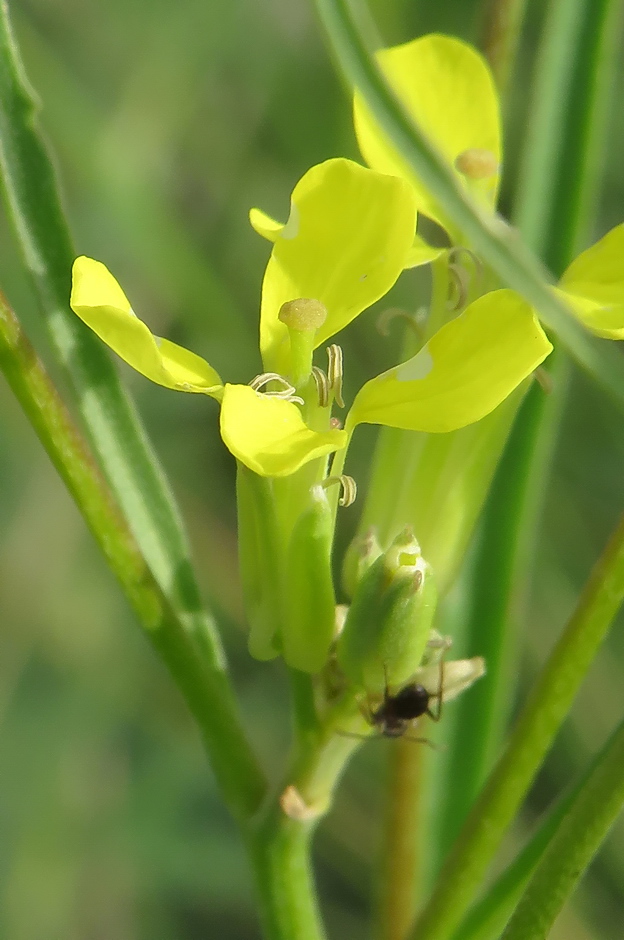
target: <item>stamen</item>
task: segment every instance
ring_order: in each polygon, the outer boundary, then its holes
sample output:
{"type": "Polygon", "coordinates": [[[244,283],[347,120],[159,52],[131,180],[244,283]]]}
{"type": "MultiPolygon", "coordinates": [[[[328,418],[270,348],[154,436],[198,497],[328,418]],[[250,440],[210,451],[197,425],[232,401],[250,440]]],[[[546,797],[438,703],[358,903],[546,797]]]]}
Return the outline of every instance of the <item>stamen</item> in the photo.
{"type": "Polygon", "coordinates": [[[470,287],[468,272],[462,267],[452,263],[448,265],[451,278],[448,303],[448,307],[451,311],[455,311],[459,310],[465,306],[468,299],[469,285],[470,287]]]}
{"type": "Polygon", "coordinates": [[[475,292],[479,295],[483,293],[483,284],[485,272],[483,264],[481,260],[469,247],[461,246],[455,246],[449,250],[449,260],[450,264],[461,265],[463,259],[471,264],[474,272],[475,288],[475,292]]]}
{"type": "Polygon", "coordinates": [[[424,308],[420,308],[415,314],[411,314],[400,308],[388,308],[379,315],[376,322],[377,330],[384,336],[389,336],[389,328],[391,323],[395,320],[402,319],[414,331],[419,341],[423,341],[423,332],[422,328],[423,318],[422,314],[427,312],[424,308]]]}
{"type": "Polygon", "coordinates": [[[330,386],[328,378],[325,372],[318,367],[314,366],[312,368],[312,376],[316,385],[319,405],[321,407],[326,407],[329,403],[329,398],[330,386]]]}
{"type": "Polygon", "coordinates": [[[357,495],[357,485],[355,479],[347,475],[342,475],[335,477],[329,477],[322,481],[320,485],[325,489],[334,484],[339,484],[342,490],[341,495],[338,501],[341,507],[347,507],[353,504],[357,495]]]}
{"type": "Polygon", "coordinates": [[[284,377],[276,373],[269,372],[260,374],[252,379],[249,385],[253,390],[266,396],[276,398],[303,405],[304,403],[303,399],[295,394],[296,390],[294,386],[287,381],[284,377]],[[282,385],[282,390],[267,392],[262,390],[267,384],[274,381],[282,385]]]}
{"type": "Polygon", "coordinates": [[[329,386],[333,392],[336,403],[340,408],[344,408],[344,401],[342,397],[343,363],[343,354],[342,349],[338,344],[333,344],[326,348],[328,359],[328,378],[329,386]]]}

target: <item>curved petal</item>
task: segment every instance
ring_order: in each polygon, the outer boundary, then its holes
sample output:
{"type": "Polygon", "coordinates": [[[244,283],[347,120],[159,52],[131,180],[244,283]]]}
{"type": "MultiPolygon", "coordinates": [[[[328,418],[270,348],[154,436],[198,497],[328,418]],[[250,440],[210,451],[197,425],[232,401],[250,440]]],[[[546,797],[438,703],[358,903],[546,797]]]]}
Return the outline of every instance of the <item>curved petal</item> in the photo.
{"type": "MultiPolygon", "coordinates": [[[[492,209],[496,202],[500,176],[501,140],[498,97],[492,75],[484,59],[470,46],[454,38],[433,34],[377,53],[377,60],[388,81],[418,125],[434,143],[452,167],[457,180],[486,206],[492,209]],[[493,173],[483,176],[483,167],[479,171],[480,178],[470,180],[455,167],[455,161],[468,151],[489,155],[493,173]]],[[[414,189],[418,210],[446,226],[445,219],[434,199],[378,127],[360,95],[356,92],[354,100],[354,123],[360,149],[368,165],[379,171],[402,176],[410,181],[414,189]]]]}
{"type": "Polygon", "coordinates": [[[600,240],[576,258],[567,269],[561,279],[558,292],[571,306],[575,314],[589,330],[602,337],[616,339],[624,339],[624,223],[613,229],[600,240]]]}
{"type": "Polygon", "coordinates": [[[136,370],[154,382],[173,389],[207,394],[220,399],[222,386],[219,375],[204,359],[168,340],[155,337],[144,323],[137,318],[119,284],[103,264],[82,255],[74,261],[72,275],[73,280],[70,305],[74,312],[118,355],[136,370]]]}
{"type": "Polygon", "coordinates": [[[401,179],[380,174],[340,157],[315,166],[304,175],[293,191],[290,218],[277,239],[264,276],[261,311],[260,344],[266,370],[286,374],[289,367],[289,342],[287,327],[277,319],[282,303],[301,297],[318,299],[326,306],[329,314],[325,323],[316,333],[315,346],[323,343],[389,290],[403,269],[414,241],[416,215],[410,187],[401,179]]]}
{"type": "Polygon", "coordinates": [[[431,432],[448,432],[472,423],[487,415],[499,404],[544,360],[552,348],[530,307],[520,296],[509,290],[500,290],[486,294],[473,303],[458,317],[441,328],[413,358],[366,383],[357,395],[347,421],[347,429],[361,422],[381,424],[393,427],[431,432]]]}
{"type": "Polygon", "coordinates": [[[433,261],[440,257],[448,249],[444,248],[438,248],[431,246],[424,241],[420,236],[416,235],[413,245],[409,253],[405,264],[405,268],[412,268],[424,265],[433,261]]]}
{"type": "Polygon", "coordinates": [[[275,242],[280,233],[285,228],[284,223],[279,223],[262,210],[253,207],[249,212],[249,220],[252,227],[259,235],[272,242],[275,242]]]}
{"type": "Polygon", "coordinates": [[[223,441],[234,456],[253,471],[262,476],[278,477],[292,474],[310,460],[343,448],[347,443],[348,436],[344,430],[331,430],[323,433],[310,430],[305,424],[298,407],[292,402],[260,394],[248,386],[225,384],[221,412],[220,424],[223,441]]]}

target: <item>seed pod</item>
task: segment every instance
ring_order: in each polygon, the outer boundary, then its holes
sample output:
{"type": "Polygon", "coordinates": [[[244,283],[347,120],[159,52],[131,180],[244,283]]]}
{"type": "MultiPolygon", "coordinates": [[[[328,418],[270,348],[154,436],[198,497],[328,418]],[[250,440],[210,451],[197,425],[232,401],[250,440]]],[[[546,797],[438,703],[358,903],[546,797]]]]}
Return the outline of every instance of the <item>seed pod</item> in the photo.
{"type": "Polygon", "coordinates": [[[431,569],[421,555],[419,546],[409,527],[397,537],[388,550],[375,561],[364,574],[356,588],[345,624],[337,644],[337,659],[343,671],[352,682],[372,693],[383,691],[386,681],[391,686],[400,686],[406,682],[420,665],[430,632],[437,596],[431,569]]]}
{"type": "Polygon", "coordinates": [[[283,598],[283,614],[282,653],[289,666],[310,673],[317,673],[326,662],[334,634],[335,622],[335,599],[331,566],[331,554],[333,531],[332,511],[323,487],[315,484],[310,491],[310,502],[295,524],[290,540],[286,559],[283,598]]]}

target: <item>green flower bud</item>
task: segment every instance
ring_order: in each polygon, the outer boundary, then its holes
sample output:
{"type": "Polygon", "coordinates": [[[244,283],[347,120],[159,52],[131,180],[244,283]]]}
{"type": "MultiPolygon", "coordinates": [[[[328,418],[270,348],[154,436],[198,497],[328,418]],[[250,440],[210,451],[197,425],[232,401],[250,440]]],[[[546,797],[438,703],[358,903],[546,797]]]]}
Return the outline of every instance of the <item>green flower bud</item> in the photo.
{"type": "Polygon", "coordinates": [[[356,536],[350,544],[344,558],[342,573],[342,583],[347,596],[352,597],[358,584],[368,569],[382,553],[382,549],[377,537],[376,527],[371,527],[362,535],[356,536]]]}
{"type": "Polygon", "coordinates": [[[437,594],[430,567],[422,557],[419,546],[410,528],[406,528],[395,540],[387,551],[374,562],[363,575],[356,588],[345,624],[337,644],[337,659],[343,671],[351,681],[371,693],[382,693],[386,680],[392,687],[401,686],[411,678],[421,662],[429,636],[436,604],[437,594]]]}
{"type": "Polygon", "coordinates": [[[289,666],[310,673],[317,673],[326,662],[335,631],[335,600],[331,564],[333,525],[332,511],[323,486],[316,485],[311,488],[311,502],[295,523],[287,552],[283,599],[284,603],[283,646],[283,656],[289,666]]]}

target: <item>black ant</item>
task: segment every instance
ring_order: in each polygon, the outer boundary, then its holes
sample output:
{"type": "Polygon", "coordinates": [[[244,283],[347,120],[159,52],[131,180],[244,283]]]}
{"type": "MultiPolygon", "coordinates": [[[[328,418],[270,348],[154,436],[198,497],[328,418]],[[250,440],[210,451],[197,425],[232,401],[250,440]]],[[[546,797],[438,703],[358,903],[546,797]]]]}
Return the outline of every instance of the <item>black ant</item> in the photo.
{"type": "MultiPolygon", "coordinates": [[[[379,707],[365,715],[370,724],[377,729],[381,736],[396,738],[405,736],[412,721],[426,714],[434,721],[439,721],[441,716],[444,681],[444,661],[440,660],[440,679],[438,691],[431,694],[422,684],[410,683],[406,685],[395,694],[390,694],[386,671],[384,667],[385,681],[383,701],[379,707]],[[438,705],[435,713],[430,707],[431,699],[437,699],[438,705]]],[[[406,739],[420,743],[425,743],[435,747],[431,742],[423,738],[408,737],[406,739]]],[[[368,736],[344,732],[339,734],[366,739],[368,736]]]]}

